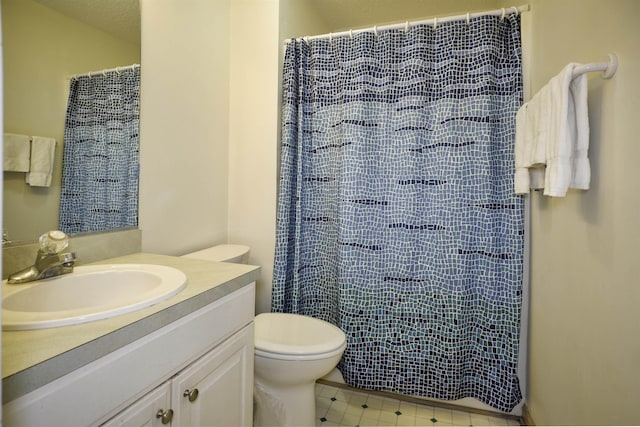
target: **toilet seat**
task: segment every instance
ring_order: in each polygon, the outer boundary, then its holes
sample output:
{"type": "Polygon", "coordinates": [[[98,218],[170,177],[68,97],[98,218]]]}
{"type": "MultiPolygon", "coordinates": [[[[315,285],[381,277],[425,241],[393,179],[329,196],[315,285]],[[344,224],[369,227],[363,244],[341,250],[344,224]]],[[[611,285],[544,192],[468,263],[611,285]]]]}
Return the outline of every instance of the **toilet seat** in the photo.
{"type": "Polygon", "coordinates": [[[255,348],[254,352],[256,356],[271,359],[287,361],[309,361],[323,359],[328,359],[342,353],[346,347],[346,341],[341,346],[331,352],[310,354],[311,353],[301,353],[291,354],[271,352],[255,348]]]}
{"type": "Polygon", "coordinates": [[[288,313],[262,313],[255,317],[255,355],[277,359],[293,360],[308,359],[318,359],[332,356],[343,351],[346,345],[346,337],[343,331],[328,322],[308,316],[288,313]]]}

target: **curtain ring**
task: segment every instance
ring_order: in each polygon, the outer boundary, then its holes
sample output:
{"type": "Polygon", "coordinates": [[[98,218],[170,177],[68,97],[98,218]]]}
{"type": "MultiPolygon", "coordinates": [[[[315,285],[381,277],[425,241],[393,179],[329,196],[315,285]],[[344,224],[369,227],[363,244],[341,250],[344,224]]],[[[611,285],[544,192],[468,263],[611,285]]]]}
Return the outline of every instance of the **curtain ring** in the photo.
{"type": "Polygon", "coordinates": [[[434,20],[433,28],[435,29],[437,27],[438,19],[439,18],[435,17],[434,20]]]}
{"type": "Polygon", "coordinates": [[[351,28],[349,31],[349,35],[352,40],[353,37],[353,31],[351,28]]]}
{"type": "Polygon", "coordinates": [[[409,23],[407,20],[405,23],[405,32],[409,32],[409,23]]]}
{"type": "Polygon", "coordinates": [[[119,76],[121,74],[119,68],[120,67],[116,67],[116,72],[119,76]]]}
{"type": "Polygon", "coordinates": [[[502,12],[501,19],[502,20],[505,18],[506,12],[505,8],[502,8],[502,12]]]}
{"type": "Polygon", "coordinates": [[[374,32],[375,36],[378,36],[377,25],[374,25],[374,32]]]}
{"type": "Polygon", "coordinates": [[[332,40],[332,34],[330,31],[329,36],[329,41],[331,44],[332,40]]]}
{"type": "Polygon", "coordinates": [[[466,21],[468,26],[470,23],[470,14],[471,13],[467,12],[466,21]]]}
{"type": "Polygon", "coordinates": [[[514,13],[517,15],[519,15],[519,11],[517,7],[513,6],[512,8],[514,9],[514,13]]]}

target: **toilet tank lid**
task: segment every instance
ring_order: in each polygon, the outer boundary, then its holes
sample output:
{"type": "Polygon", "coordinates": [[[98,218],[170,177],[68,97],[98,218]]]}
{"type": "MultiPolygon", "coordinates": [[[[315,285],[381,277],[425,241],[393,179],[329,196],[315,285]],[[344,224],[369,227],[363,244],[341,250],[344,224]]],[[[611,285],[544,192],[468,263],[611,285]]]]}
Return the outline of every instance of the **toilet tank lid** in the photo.
{"type": "Polygon", "coordinates": [[[214,261],[223,261],[244,255],[249,252],[250,248],[246,245],[230,244],[222,244],[184,255],[186,257],[214,261]]]}

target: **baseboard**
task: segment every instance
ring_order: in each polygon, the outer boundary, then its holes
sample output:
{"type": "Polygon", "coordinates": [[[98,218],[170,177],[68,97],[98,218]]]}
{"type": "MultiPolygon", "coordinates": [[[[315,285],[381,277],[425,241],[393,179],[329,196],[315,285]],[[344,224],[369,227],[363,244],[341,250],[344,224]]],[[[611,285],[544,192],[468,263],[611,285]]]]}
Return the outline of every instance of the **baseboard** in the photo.
{"type": "Polygon", "coordinates": [[[526,404],[524,404],[522,410],[522,421],[524,425],[529,426],[534,426],[536,425],[526,404]]]}

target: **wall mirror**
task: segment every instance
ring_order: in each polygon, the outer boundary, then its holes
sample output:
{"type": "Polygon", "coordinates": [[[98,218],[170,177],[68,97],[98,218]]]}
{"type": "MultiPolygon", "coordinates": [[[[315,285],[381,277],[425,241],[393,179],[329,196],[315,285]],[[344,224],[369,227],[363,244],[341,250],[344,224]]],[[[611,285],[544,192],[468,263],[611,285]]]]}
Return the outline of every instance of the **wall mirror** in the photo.
{"type": "Polygon", "coordinates": [[[97,2],[92,0],[1,0],[2,16],[4,107],[4,132],[16,134],[54,138],[56,143],[51,186],[31,186],[25,182],[25,172],[3,172],[3,241],[16,242],[33,241],[45,231],[58,228],[63,152],[64,123],[69,91],[70,76],[140,63],[140,17],[139,0],[113,0],[97,2]]]}

